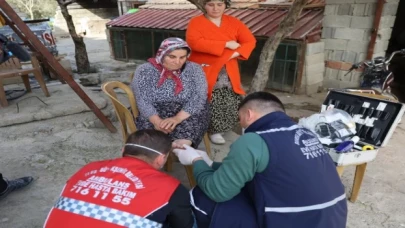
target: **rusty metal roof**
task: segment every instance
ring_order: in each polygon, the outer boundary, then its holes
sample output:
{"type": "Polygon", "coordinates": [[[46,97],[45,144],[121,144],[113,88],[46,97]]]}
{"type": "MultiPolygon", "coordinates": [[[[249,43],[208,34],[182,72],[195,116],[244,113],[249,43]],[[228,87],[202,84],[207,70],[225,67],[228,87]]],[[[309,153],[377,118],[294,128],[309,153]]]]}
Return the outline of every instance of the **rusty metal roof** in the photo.
{"type": "MultiPolygon", "coordinates": [[[[197,7],[193,4],[186,0],[148,0],[145,4],[139,7],[139,8],[144,9],[192,9],[197,9],[197,7]]],[[[260,2],[257,0],[233,0],[231,3],[231,7],[234,8],[238,8],[259,7],[258,3],[260,2]]]]}
{"type": "MultiPolygon", "coordinates": [[[[260,7],[271,8],[289,8],[293,4],[293,0],[289,0],[287,1],[274,3],[264,2],[260,2],[259,5],[260,7]]],[[[320,8],[325,7],[325,0],[308,0],[306,4],[306,6],[304,6],[304,9],[311,8],[320,8]]]]}
{"type": "MultiPolygon", "coordinates": [[[[169,10],[147,9],[140,9],[138,12],[121,16],[107,23],[107,26],[114,27],[142,28],[147,29],[181,30],[186,30],[189,20],[193,17],[201,14],[201,11],[192,9],[182,10],[169,10]]],[[[228,9],[225,13],[237,18],[246,24],[255,36],[260,36],[269,37],[274,35],[278,28],[280,22],[287,14],[287,10],[283,9],[271,9],[228,9]]],[[[321,29],[321,24],[323,17],[323,9],[315,9],[311,10],[303,10],[301,15],[294,28],[292,33],[287,37],[291,39],[304,39],[307,35],[315,32],[321,29]]]]}

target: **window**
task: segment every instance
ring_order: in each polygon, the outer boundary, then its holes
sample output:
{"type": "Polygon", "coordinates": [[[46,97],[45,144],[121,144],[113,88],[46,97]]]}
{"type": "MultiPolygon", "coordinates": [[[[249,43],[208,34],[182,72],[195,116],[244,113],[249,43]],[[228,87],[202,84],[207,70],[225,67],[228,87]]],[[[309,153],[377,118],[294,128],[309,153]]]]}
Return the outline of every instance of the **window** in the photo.
{"type": "Polygon", "coordinates": [[[128,59],[146,60],[151,57],[153,56],[152,49],[152,33],[151,31],[139,30],[127,30],[126,33],[126,37],[128,49],[128,59]]]}
{"type": "Polygon", "coordinates": [[[283,42],[279,46],[276,52],[270,71],[270,77],[268,83],[268,88],[289,92],[293,92],[294,90],[297,76],[298,62],[298,46],[296,43],[292,43],[283,42]]]}
{"type": "MultiPolygon", "coordinates": [[[[299,64],[298,62],[299,56],[299,51],[301,46],[298,42],[284,41],[279,45],[275,55],[274,60],[270,69],[270,77],[268,81],[267,88],[289,92],[294,92],[296,85],[297,76],[299,64]]],[[[267,39],[263,38],[257,38],[256,48],[253,51],[247,61],[239,61],[242,81],[245,85],[250,85],[252,78],[255,74],[260,60],[260,56],[265,43],[267,39]]]]}
{"type": "Polygon", "coordinates": [[[125,36],[123,31],[115,30],[110,30],[111,32],[111,41],[114,54],[114,58],[118,60],[126,60],[127,58],[125,48],[125,36]]]}

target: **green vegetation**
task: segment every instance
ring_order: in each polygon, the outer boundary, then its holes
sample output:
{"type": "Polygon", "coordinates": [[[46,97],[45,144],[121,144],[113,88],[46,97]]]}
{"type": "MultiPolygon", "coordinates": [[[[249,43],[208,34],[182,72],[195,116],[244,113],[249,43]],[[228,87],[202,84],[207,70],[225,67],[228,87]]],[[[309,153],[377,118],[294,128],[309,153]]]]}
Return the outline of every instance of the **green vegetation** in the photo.
{"type": "Polygon", "coordinates": [[[20,11],[26,13],[29,20],[30,19],[36,19],[53,18],[55,15],[56,10],[57,6],[57,1],[53,0],[7,0],[13,7],[17,7],[20,11]]]}

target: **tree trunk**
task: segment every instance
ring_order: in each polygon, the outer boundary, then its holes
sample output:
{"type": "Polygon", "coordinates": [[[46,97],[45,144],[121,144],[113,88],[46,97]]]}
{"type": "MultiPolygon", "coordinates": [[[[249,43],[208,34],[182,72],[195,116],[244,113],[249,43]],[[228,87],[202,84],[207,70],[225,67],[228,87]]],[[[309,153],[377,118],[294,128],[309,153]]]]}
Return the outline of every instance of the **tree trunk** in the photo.
{"type": "Polygon", "coordinates": [[[204,1],[206,0],[188,0],[189,2],[193,4],[200,10],[204,13],[206,13],[204,6],[204,1]]]}
{"type": "Polygon", "coordinates": [[[68,29],[74,43],[75,47],[75,57],[77,68],[78,73],[88,73],[90,70],[90,65],[86,48],[86,46],[82,37],[78,35],[75,29],[75,26],[73,22],[72,17],[69,13],[67,8],[67,4],[64,3],[63,0],[58,0],[58,5],[60,6],[61,12],[63,16],[66,21],[68,29]]]}
{"type": "Polygon", "coordinates": [[[34,20],[34,16],[32,8],[29,12],[30,14],[30,19],[33,20],[34,20]]]}
{"type": "Polygon", "coordinates": [[[259,61],[258,67],[252,81],[249,93],[259,91],[263,91],[267,84],[270,74],[270,69],[272,65],[274,57],[278,47],[281,42],[292,30],[295,25],[298,18],[307,2],[307,0],[295,0],[291,6],[287,15],[281,22],[279,28],[274,36],[268,39],[265,44],[262,50],[259,61]]]}

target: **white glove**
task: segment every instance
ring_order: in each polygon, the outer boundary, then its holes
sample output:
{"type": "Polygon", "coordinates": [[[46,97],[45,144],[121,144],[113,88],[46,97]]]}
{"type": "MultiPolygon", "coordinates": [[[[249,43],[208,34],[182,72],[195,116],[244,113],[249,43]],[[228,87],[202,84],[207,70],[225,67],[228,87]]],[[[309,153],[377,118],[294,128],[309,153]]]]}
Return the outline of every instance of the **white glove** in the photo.
{"type": "Polygon", "coordinates": [[[192,165],[194,159],[198,158],[202,158],[197,151],[193,148],[185,144],[182,146],[186,149],[173,149],[174,154],[178,157],[181,164],[186,165],[192,165]]]}
{"type": "Polygon", "coordinates": [[[211,167],[213,163],[213,161],[209,158],[208,154],[204,151],[198,150],[196,150],[197,152],[203,159],[208,165],[209,166],[211,167]]]}
{"type": "Polygon", "coordinates": [[[207,153],[204,151],[195,149],[187,145],[183,145],[183,147],[189,150],[195,150],[203,159],[209,166],[211,166],[213,162],[209,157],[207,153]]]}

